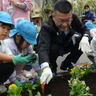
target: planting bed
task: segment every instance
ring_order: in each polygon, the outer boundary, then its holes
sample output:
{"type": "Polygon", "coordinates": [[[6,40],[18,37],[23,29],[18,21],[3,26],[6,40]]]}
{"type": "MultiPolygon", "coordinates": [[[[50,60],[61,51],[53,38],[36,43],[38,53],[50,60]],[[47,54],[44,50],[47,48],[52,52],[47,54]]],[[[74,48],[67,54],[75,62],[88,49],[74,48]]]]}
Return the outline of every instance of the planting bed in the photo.
{"type": "MultiPolygon", "coordinates": [[[[66,73],[60,73],[58,76],[53,78],[49,84],[45,86],[45,95],[41,95],[44,96],[48,96],[46,95],[51,94],[53,96],[69,96],[69,93],[70,89],[68,85],[68,81],[70,78],[71,77],[70,74],[66,73]]],[[[94,95],[92,96],[96,96],[96,73],[90,73],[89,75],[85,76],[83,76],[85,77],[81,79],[84,80],[85,80],[86,85],[89,86],[90,89],[90,93],[94,95]]],[[[35,96],[37,92],[38,91],[42,92],[41,91],[41,88],[38,88],[37,90],[33,91],[33,96],[35,96]]],[[[26,92],[22,93],[22,96],[29,96],[28,93],[24,93],[26,92]]],[[[1,94],[0,95],[1,96],[7,96],[7,94],[5,93],[1,94]]]]}

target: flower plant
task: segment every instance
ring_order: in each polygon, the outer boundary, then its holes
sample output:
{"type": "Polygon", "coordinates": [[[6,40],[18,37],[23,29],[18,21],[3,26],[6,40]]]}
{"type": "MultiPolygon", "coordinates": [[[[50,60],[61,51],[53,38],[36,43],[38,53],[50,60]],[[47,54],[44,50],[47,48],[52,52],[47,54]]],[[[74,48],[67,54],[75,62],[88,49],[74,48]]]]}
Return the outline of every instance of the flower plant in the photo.
{"type": "Polygon", "coordinates": [[[28,91],[29,92],[29,96],[32,96],[32,90],[36,90],[36,88],[40,86],[40,81],[38,80],[39,79],[35,80],[35,83],[33,79],[33,81],[31,80],[29,80],[25,79],[27,80],[20,82],[22,83],[21,88],[22,86],[22,92],[26,91],[27,92],[28,91]]]}
{"type": "Polygon", "coordinates": [[[73,70],[72,68],[70,72],[71,76],[70,80],[68,80],[69,86],[71,88],[70,92],[70,96],[92,96],[92,94],[90,94],[89,90],[90,92],[90,89],[87,85],[86,87],[85,81],[80,81],[80,79],[86,75],[87,75],[92,72],[92,71],[91,67],[88,67],[88,64],[84,64],[81,68],[79,65],[75,66],[74,66],[73,70]]]}
{"type": "Polygon", "coordinates": [[[87,75],[92,72],[92,71],[91,67],[88,67],[88,64],[84,64],[81,68],[79,65],[75,66],[73,66],[75,67],[71,69],[70,73],[72,77],[70,78],[72,79],[76,79],[78,76],[78,79],[82,79],[81,78],[85,76],[83,75],[87,75]]]}
{"type": "Polygon", "coordinates": [[[89,91],[90,89],[87,85],[86,87],[85,81],[81,81],[77,78],[72,81],[70,82],[69,80],[69,85],[71,89],[70,94],[70,96],[91,96],[90,92],[89,91]]]}
{"type": "MultiPolygon", "coordinates": [[[[29,92],[29,96],[32,96],[32,90],[36,90],[36,88],[41,86],[39,79],[37,79],[36,75],[35,77],[32,82],[32,80],[27,80],[26,78],[26,80],[21,82],[22,85],[21,85],[23,93],[25,91],[28,91],[29,92]]],[[[36,96],[42,96],[40,92],[39,93],[38,91],[36,96]]],[[[50,93],[48,96],[52,96],[50,93]]]]}
{"type": "MultiPolygon", "coordinates": [[[[38,93],[37,91],[37,95],[35,96],[42,96],[39,91],[38,93]]],[[[50,94],[48,95],[46,96],[53,96],[50,94]]]]}
{"type": "Polygon", "coordinates": [[[21,87],[17,87],[15,84],[11,84],[9,87],[7,93],[9,94],[6,96],[21,96],[22,87],[21,89],[21,87]]]}

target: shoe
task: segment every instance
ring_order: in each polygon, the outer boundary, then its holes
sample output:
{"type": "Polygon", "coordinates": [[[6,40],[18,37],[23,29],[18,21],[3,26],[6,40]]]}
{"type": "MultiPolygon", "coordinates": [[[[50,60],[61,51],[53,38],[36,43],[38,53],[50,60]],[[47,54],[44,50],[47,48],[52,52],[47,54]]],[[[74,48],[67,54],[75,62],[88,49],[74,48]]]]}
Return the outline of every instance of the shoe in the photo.
{"type": "Polygon", "coordinates": [[[62,62],[60,68],[62,70],[67,70],[68,67],[68,70],[72,69],[74,67],[71,63],[69,64],[64,64],[64,62],[62,62]]]}
{"type": "Polygon", "coordinates": [[[1,86],[0,84],[0,93],[3,93],[7,91],[7,89],[3,83],[1,86]]]}
{"type": "Polygon", "coordinates": [[[92,63],[89,67],[93,68],[92,69],[92,70],[96,69],[96,67],[95,63],[92,63]]]}
{"type": "Polygon", "coordinates": [[[32,73],[29,71],[24,70],[22,74],[23,76],[24,74],[24,77],[31,79],[32,77],[32,73]]]}

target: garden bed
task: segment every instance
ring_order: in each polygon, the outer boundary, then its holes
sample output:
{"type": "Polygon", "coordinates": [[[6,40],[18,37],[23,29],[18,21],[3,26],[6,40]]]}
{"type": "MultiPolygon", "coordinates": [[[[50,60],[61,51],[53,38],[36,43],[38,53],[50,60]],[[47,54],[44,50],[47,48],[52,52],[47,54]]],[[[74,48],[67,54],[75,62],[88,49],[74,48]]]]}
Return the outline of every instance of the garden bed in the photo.
{"type": "MultiPolygon", "coordinates": [[[[45,86],[45,95],[43,96],[48,96],[46,95],[51,94],[53,96],[69,96],[70,89],[68,85],[68,80],[70,79],[71,75],[67,73],[60,73],[58,76],[53,78],[49,84],[45,86]]],[[[89,86],[90,89],[90,93],[94,95],[92,96],[96,96],[96,73],[95,72],[93,73],[88,74],[90,75],[84,76],[85,77],[81,79],[84,80],[85,80],[86,85],[89,86]]],[[[33,91],[33,96],[35,96],[37,92],[37,91],[41,92],[41,88],[36,89],[38,90],[33,91]]],[[[26,92],[22,93],[22,96],[29,96],[28,93],[24,93],[26,92]]],[[[7,94],[5,93],[1,94],[0,95],[1,96],[7,96],[7,94]]]]}

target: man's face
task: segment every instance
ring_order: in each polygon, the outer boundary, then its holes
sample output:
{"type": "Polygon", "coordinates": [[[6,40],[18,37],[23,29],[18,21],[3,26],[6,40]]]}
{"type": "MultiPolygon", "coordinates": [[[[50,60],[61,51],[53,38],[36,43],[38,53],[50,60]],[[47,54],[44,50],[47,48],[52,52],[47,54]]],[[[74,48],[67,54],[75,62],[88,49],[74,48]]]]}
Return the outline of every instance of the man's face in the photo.
{"type": "Polygon", "coordinates": [[[87,7],[84,9],[86,13],[87,12],[89,11],[89,7],[87,7]]]}
{"type": "Polygon", "coordinates": [[[55,24],[59,29],[59,30],[64,31],[66,31],[71,24],[72,20],[72,9],[69,13],[63,14],[65,13],[60,13],[59,11],[55,11],[55,13],[52,13],[52,17],[55,24]]]}

